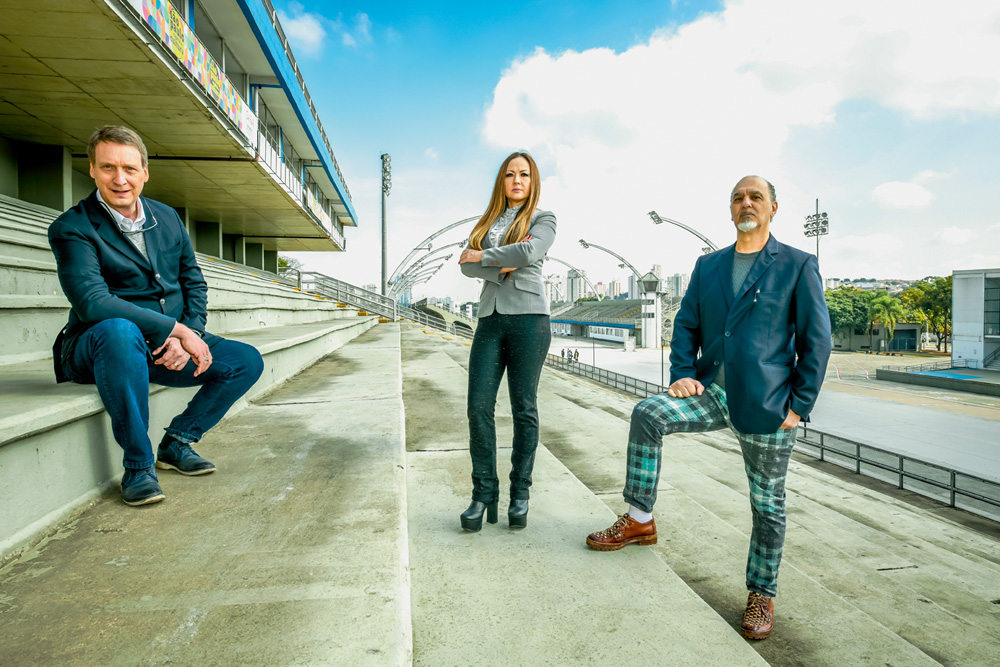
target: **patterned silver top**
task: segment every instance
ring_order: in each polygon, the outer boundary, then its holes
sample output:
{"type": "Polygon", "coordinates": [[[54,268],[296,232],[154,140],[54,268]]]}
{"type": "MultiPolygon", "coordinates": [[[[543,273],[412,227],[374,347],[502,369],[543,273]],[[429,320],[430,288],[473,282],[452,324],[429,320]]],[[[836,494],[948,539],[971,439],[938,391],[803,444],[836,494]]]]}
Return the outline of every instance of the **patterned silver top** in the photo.
{"type": "Polygon", "coordinates": [[[510,224],[512,224],[521,208],[521,204],[515,207],[508,208],[498,217],[489,230],[489,236],[491,247],[497,247],[501,246],[505,237],[510,224]]]}

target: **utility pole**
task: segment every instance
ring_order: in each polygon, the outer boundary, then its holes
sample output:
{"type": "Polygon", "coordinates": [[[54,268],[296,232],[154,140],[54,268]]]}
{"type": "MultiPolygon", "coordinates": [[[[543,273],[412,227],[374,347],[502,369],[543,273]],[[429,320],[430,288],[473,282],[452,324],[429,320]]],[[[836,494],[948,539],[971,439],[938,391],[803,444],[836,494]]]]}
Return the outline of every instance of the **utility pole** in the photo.
{"type": "Polygon", "coordinates": [[[391,187],[391,159],[388,153],[381,154],[382,178],[381,243],[381,285],[380,294],[385,297],[387,288],[387,224],[386,212],[387,200],[391,187]]]}
{"type": "Polygon", "coordinates": [[[829,222],[827,212],[820,213],[819,208],[819,201],[817,197],[816,202],[816,213],[805,217],[806,222],[804,225],[805,230],[804,235],[807,237],[816,237],[816,253],[817,263],[819,260],[819,245],[820,237],[829,233],[829,222]]]}

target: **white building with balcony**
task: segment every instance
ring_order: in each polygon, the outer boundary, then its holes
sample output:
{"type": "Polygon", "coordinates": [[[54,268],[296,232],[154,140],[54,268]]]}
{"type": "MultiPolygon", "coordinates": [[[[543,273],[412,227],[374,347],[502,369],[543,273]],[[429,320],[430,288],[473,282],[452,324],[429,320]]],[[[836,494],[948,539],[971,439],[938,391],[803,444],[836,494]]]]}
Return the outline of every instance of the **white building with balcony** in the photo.
{"type": "Polygon", "coordinates": [[[278,251],[346,250],[345,228],[357,226],[357,218],[346,183],[270,0],[79,0],[59,3],[13,0],[0,7],[0,194],[63,212],[94,190],[85,148],[92,131],[105,124],[123,124],[139,132],[148,148],[150,179],[142,194],[176,208],[185,220],[197,252],[277,273],[278,251]]]}

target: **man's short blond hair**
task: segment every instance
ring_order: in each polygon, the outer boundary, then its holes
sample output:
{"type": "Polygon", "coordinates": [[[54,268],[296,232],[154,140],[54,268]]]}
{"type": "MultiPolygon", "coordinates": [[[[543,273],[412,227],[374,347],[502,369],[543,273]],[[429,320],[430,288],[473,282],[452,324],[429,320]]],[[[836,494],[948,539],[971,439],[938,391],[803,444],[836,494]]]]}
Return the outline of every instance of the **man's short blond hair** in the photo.
{"type": "Polygon", "coordinates": [[[117,125],[106,125],[94,131],[88,142],[87,153],[91,166],[95,163],[96,148],[99,143],[105,142],[135,147],[140,153],[143,168],[148,167],[148,155],[147,150],[140,136],[128,127],[117,125]]]}

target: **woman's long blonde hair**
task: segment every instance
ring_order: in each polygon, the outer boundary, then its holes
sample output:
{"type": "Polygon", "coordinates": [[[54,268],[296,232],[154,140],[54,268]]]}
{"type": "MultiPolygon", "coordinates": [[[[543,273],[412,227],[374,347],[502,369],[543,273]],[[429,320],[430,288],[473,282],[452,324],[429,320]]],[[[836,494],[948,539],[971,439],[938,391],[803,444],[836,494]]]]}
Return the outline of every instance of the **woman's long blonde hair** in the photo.
{"type": "Polygon", "coordinates": [[[522,152],[514,152],[505,159],[497,174],[489,206],[470,234],[469,247],[476,250],[482,250],[482,241],[491,226],[507,207],[504,183],[506,173],[510,162],[518,157],[523,158],[528,162],[530,178],[529,194],[515,220],[510,226],[504,240],[504,245],[521,241],[526,234],[540,197],[540,178],[536,163],[529,154],[522,152]]]}

